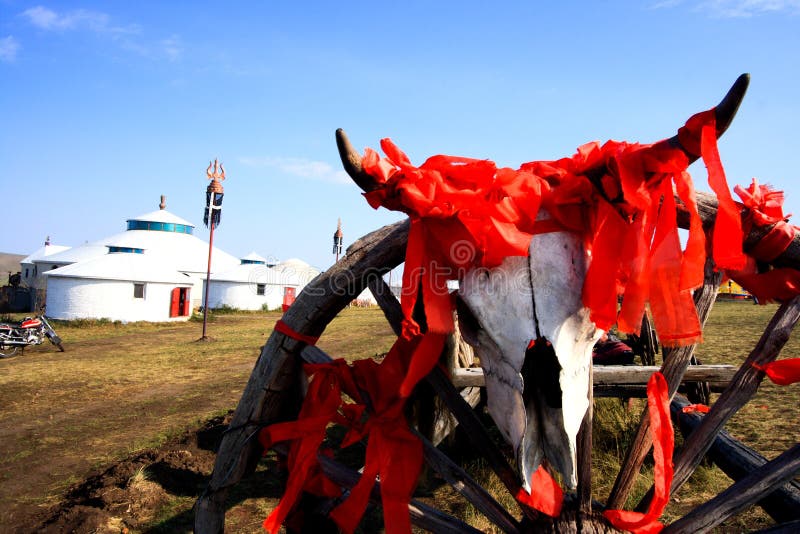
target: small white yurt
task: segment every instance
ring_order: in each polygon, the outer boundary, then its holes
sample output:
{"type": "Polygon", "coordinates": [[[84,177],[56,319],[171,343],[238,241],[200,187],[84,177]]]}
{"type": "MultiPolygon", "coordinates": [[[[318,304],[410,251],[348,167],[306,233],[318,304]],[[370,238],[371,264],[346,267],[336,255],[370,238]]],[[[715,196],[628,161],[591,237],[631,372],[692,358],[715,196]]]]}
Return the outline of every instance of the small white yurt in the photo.
{"type": "Polygon", "coordinates": [[[21,284],[25,287],[44,289],[43,278],[40,277],[41,274],[60,265],[49,262],[49,258],[70,248],[66,246],[53,245],[50,241],[50,237],[48,236],[43,246],[31,254],[20,261],[21,271],[21,284]]]}
{"type": "Polygon", "coordinates": [[[252,253],[241,259],[240,265],[230,270],[213,275],[209,287],[209,308],[215,308],[226,306],[244,310],[256,310],[260,309],[277,310],[291,303],[307,283],[320,273],[302,260],[293,259],[273,265],[261,256],[252,253]]]}

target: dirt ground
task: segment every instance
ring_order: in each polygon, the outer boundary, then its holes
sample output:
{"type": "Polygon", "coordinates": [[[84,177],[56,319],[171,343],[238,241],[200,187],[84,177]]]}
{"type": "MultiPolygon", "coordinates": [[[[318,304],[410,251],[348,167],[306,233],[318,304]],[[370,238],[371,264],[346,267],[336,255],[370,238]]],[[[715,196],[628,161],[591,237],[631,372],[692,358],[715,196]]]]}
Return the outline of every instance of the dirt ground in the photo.
{"type": "MultiPolygon", "coordinates": [[[[124,461],[120,462],[74,486],[67,494],[64,500],[41,514],[32,531],[47,533],[80,532],[116,533],[140,530],[153,521],[158,510],[177,496],[194,497],[200,492],[207,482],[214,465],[214,449],[227,425],[226,417],[216,417],[197,430],[189,432],[156,449],[145,450],[124,461]]],[[[165,532],[191,531],[191,513],[182,513],[172,518],[160,528],[165,532]]]]}
{"type": "MultiPolygon", "coordinates": [[[[0,504],[0,532],[136,532],[149,522],[161,520],[158,514],[173,518],[173,525],[162,532],[191,531],[183,510],[190,509],[213,466],[215,445],[224,423],[221,418],[236,405],[274,318],[256,317],[219,317],[209,331],[219,339],[212,343],[198,343],[199,325],[195,323],[164,325],[56,325],[67,351],[60,353],[49,343],[27,349],[23,355],[0,361],[0,504]]],[[[241,529],[241,533],[258,531],[258,524],[241,529]]]]}

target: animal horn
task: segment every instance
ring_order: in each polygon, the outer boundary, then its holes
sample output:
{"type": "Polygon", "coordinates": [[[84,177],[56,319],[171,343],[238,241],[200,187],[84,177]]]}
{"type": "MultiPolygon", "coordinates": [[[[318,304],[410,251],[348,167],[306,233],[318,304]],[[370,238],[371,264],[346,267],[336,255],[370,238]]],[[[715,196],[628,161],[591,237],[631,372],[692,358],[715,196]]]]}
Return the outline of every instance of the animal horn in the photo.
{"type": "Polygon", "coordinates": [[[336,141],[340,157],[344,168],[347,173],[360,188],[366,192],[370,192],[378,188],[378,184],[374,177],[364,171],[361,162],[362,159],[360,155],[353,147],[343,129],[340,128],[336,130],[336,141]]]}
{"type": "MultiPolygon", "coordinates": [[[[744,97],[750,82],[750,76],[747,72],[739,76],[722,100],[715,108],[716,128],[716,132],[717,138],[721,138],[732,122],[744,97]]],[[[685,147],[681,145],[677,134],[667,140],[670,145],[680,147],[688,157],[691,163],[697,160],[700,156],[691,152],[685,147]]]]}

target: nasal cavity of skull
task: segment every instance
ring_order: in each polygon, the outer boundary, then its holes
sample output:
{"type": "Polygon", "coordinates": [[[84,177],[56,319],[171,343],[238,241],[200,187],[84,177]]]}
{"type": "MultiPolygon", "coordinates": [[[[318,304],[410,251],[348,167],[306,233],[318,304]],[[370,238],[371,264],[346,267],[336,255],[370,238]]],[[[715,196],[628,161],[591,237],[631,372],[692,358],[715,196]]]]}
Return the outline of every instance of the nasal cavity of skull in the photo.
{"type": "Polygon", "coordinates": [[[524,386],[523,393],[523,398],[526,404],[532,399],[542,399],[549,408],[562,408],[562,393],[559,378],[561,367],[552,344],[542,336],[536,340],[531,342],[525,352],[525,357],[521,371],[524,386]]]}
{"type": "Polygon", "coordinates": [[[456,298],[456,309],[459,328],[462,336],[466,341],[469,344],[476,347],[480,344],[478,340],[478,332],[481,328],[480,324],[467,305],[458,295],[456,298]]]}

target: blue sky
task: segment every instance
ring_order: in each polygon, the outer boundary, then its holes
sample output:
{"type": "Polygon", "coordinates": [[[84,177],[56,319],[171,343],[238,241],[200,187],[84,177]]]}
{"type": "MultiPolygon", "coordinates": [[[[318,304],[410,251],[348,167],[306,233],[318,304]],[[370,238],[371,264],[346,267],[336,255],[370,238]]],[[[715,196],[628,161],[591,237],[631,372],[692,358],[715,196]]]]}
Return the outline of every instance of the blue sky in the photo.
{"type": "MultiPolygon", "coordinates": [[[[741,72],[752,73],[751,88],[734,124],[719,145],[731,186],[757,178],[787,192],[786,211],[800,214],[800,190],[797,179],[800,67],[800,0],[594,2],[410,1],[400,2],[126,2],[35,2],[0,0],[0,157],[4,228],[0,238],[0,252],[30,254],[50,235],[54,243],[73,246],[121,231],[126,219],[158,208],[159,194],[167,195],[167,209],[197,224],[196,235],[207,240],[202,215],[208,161],[219,157],[227,171],[222,225],[215,234],[215,244],[238,257],[253,251],[280,259],[299,257],[324,270],[332,263],[331,237],[341,216],[346,245],[375,228],[401,218],[401,214],[372,210],[341,171],[334,141],[335,128],[344,127],[357,147],[376,147],[381,137],[390,137],[418,163],[437,153],[492,159],[502,166],[569,155],[584,142],[609,139],[650,142],[672,135],[691,114],[714,106],[741,72]]],[[[691,168],[698,189],[709,191],[700,162],[691,168]]]]}

